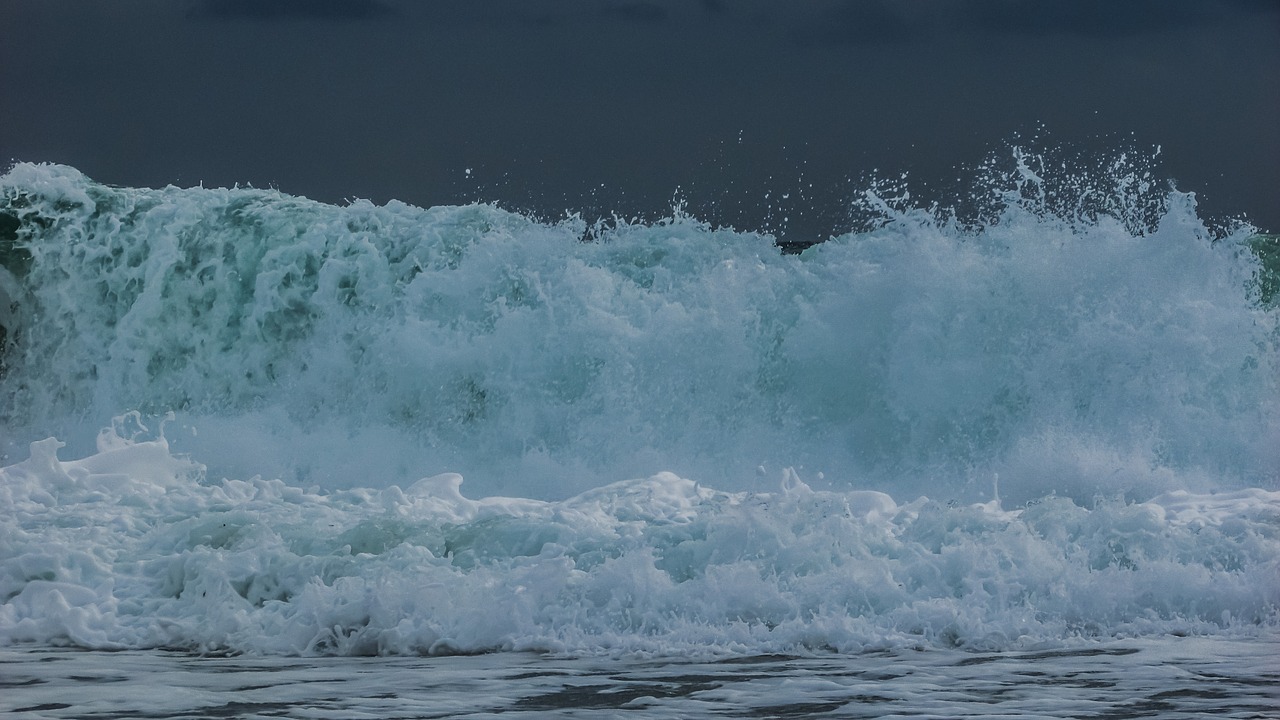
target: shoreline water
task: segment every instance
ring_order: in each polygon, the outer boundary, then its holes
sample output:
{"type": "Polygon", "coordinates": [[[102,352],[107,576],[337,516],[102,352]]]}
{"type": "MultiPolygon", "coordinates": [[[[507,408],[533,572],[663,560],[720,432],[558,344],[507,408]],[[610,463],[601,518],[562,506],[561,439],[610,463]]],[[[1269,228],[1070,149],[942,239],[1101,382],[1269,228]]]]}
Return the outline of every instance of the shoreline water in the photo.
{"type": "Polygon", "coordinates": [[[726,657],[706,659],[659,657],[574,658],[515,653],[428,658],[199,657],[176,653],[130,651],[117,653],[24,647],[0,648],[1,712],[14,720],[255,717],[367,717],[392,718],[599,716],[650,718],[783,717],[874,718],[900,716],[1079,718],[1221,718],[1261,720],[1280,709],[1280,670],[1273,662],[1277,636],[1252,638],[1174,637],[1116,640],[1037,652],[984,653],[933,649],[844,655],[726,657]]]}

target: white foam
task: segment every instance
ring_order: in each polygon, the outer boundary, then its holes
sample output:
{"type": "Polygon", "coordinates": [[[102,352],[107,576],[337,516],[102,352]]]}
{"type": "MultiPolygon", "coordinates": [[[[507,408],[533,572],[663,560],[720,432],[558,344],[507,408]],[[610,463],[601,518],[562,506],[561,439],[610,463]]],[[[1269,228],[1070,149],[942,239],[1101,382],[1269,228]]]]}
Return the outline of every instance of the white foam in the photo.
{"type": "Polygon", "coordinates": [[[518,650],[588,653],[758,653],[930,646],[1005,649],[1052,646],[1076,639],[1188,633],[1242,637],[1274,631],[1277,623],[1280,493],[1255,490],[1216,495],[1170,494],[1147,503],[1103,502],[1090,509],[1053,497],[1017,510],[992,503],[950,507],[922,498],[903,505],[881,493],[814,491],[792,471],[781,476],[779,491],[725,494],[668,473],[609,485],[560,502],[495,497],[472,501],[462,494],[460,475],[430,477],[409,486],[315,494],[275,481],[203,480],[200,466],[169,454],[164,439],[130,443],[116,436],[109,449],[79,461],[57,461],[55,440],[33,443],[31,459],[0,471],[0,643],[67,644],[92,648],[171,647],[265,653],[407,654],[518,650]]]}
{"type": "Polygon", "coordinates": [[[978,188],[1004,198],[992,222],[975,231],[881,200],[881,226],[830,240],[798,256],[781,256],[767,236],[709,227],[687,217],[598,229],[596,242],[583,242],[580,219],[550,224],[488,206],[416,208],[399,203],[337,207],[258,190],[104,188],[66,167],[21,165],[0,179],[4,211],[21,219],[19,245],[33,256],[23,273],[1,404],[9,456],[22,457],[26,443],[54,433],[86,455],[99,426],[124,410],[177,411],[172,446],[200,457],[219,476],[267,475],[332,488],[404,486],[423,475],[458,471],[484,493],[563,499],[607,481],[668,471],[731,490],[764,490],[753,469],[794,467],[863,489],[980,501],[998,473],[1006,500],[1017,503],[1055,492],[1085,503],[1098,494],[1142,499],[1166,491],[1276,487],[1280,455],[1278,311],[1257,301],[1258,259],[1244,248],[1247,229],[1215,242],[1186,194],[1171,192],[1150,232],[1135,234],[1135,218],[1151,208],[1125,194],[1137,181],[1123,168],[1078,192],[1114,214],[1090,218],[1053,214],[1044,171],[1018,175],[1019,188],[978,188]]]}
{"type": "Polygon", "coordinates": [[[1186,193],[1161,193],[1121,164],[1075,189],[1021,153],[1014,171],[974,190],[995,204],[976,227],[869,192],[878,221],[795,256],[779,254],[768,236],[711,227],[685,216],[587,229],[577,217],[553,224],[493,207],[331,206],[259,190],[106,188],[65,167],[18,165],[0,180],[0,211],[18,220],[18,234],[0,256],[6,346],[0,390],[0,643],[39,642],[101,648],[172,647],[270,653],[433,653],[510,650],[756,653],[927,646],[1015,648],[1139,634],[1257,635],[1276,630],[1280,500],[1280,309],[1259,296],[1260,261],[1248,248],[1249,227],[1214,239],[1186,193]]]}

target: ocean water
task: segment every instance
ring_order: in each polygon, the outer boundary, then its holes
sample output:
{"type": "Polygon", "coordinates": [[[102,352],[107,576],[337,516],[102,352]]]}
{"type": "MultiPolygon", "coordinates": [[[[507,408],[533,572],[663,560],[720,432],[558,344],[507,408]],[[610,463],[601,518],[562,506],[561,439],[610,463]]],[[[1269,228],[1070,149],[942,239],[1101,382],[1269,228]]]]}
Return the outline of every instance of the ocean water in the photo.
{"type": "Polygon", "coordinates": [[[1133,639],[1062,650],[991,654],[939,649],[892,651],[822,657],[740,656],[712,660],[692,658],[576,658],[507,653],[474,656],[365,658],[195,657],[181,654],[131,651],[108,654],[55,649],[0,650],[5,691],[0,708],[8,718],[266,718],[470,718],[605,717],[658,718],[994,718],[1273,718],[1280,701],[1280,678],[1271,647],[1213,637],[1133,639]]]}
{"type": "Polygon", "coordinates": [[[1212,223],[1198,216],[1195,201],[1123,158],[1081,172],[1017,150],[988,170],[956,205],[920,205],[901,181],[876,183],[850,202],[850,233],[786,254],[770,235],[710,226],[676,209],[665,219],[542,218],[490,206],[328,205],[261,189],[108,188],[65,166],[18,164],[0,180],[0,672],[6,712],[26,717],[136,717],[130,698],[182,687],[154,716],[420,717],[580,708],[684,717],[745,708],[759,716],[983,715],[1130,717],[1231,710],[1242,718],[1276,710],[1274,650],[1280,637],[1280,343],[1275,239],[1243,223],[1212,223]],[[341,681],[366,704],[345,705],[316,689],[341,681]],[[78,676],[103,680],[73,701],[78,676]],[[262,693],[245,676],[272,670],[262,693]]]}

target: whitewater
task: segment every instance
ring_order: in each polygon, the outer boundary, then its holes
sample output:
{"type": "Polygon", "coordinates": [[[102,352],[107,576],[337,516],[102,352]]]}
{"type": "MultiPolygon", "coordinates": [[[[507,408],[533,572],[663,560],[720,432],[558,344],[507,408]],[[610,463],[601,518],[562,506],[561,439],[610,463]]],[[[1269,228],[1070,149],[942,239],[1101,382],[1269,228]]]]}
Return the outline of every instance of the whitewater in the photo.
{"type": "Polygon", "coordinates": [[[112,673],[68,649],[105,651],[142,674],[169,655],[225,664],[174,707],[268,707],[229,679],[261,662],[288,677],[289,657],[322,675],[360,666],[327,664],[326,656],[395,656],[379,683],[405,672],[452,678],[429,697],[456,703],[497,690],[450,675],[487,667],[513,696],[489,706],[494,713],[582,706],[693,715],[726,707],[807,707],[814,713],[908,700],[976,667],[1012,675],[1037,663],[1065,689],[1183,681],[1108,664],[1139,656],[1150,670],[1170,661],[1239,685],[1170,701],[1192,714],[1226,691],[1239,717],[1263,717],[1276,707],[1274,652],[1280,633],[1280,319],[1276,240],[1243,222],[1213,224],[1198,216],[1194,199],[1123,161],[1082,175],[1017,150],[975,184],[962,208],[919,204],[900,182],[878,183],[851,202],[851,232],[784,254],[772,235],[712,226],[675,208],[666,219],[545,218],[484,204],[419,208],[402,203],[329,205],[265,189],[107,187],[66,166],[18,164],[0,178],[0,662],[15,716],[71,717],[67,678],[112,673]],[[797,684],[762,689],[741,679],[753,668],[786,666],[797,684]],[[612,700],[566,691],[600,679],[607,658],[612,700]],[[1077,686],[1080,674],[1111,668],[1112,685],[1077,686]],[[1239,661],[1208,669],[1205,651],[1239,661]],[[889,662],[904,668],[862,688],[889,662]]]}

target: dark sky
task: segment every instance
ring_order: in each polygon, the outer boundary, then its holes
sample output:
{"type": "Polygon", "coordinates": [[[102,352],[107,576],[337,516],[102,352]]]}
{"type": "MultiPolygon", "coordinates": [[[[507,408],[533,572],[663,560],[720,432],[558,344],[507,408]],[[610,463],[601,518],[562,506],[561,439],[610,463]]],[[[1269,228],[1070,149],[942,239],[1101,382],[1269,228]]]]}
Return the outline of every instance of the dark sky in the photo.
{"type": "Polygon", "coordinates": [[[695,215],[744,229],[772,229],[798,239],[845,230],[849,198],[868,173],[910,172],[917,183],[937,185],[1021,136],[1082,150],[1162,146],[1160,173],[1197,193],[1206,214],[1247,216],[1263,227],[1280,228],[1280,7],[1276,0],[1021,0],[833,2],[535,0],[398,2],[390,0],[0,0],[0,159],[70,163],[103,183],[140,186],[253,184],[328,201],[359,197],[430,205],[482,199],[558,217],[566,207],[595,213],[661,214],[678,191],[695,215]]]}

